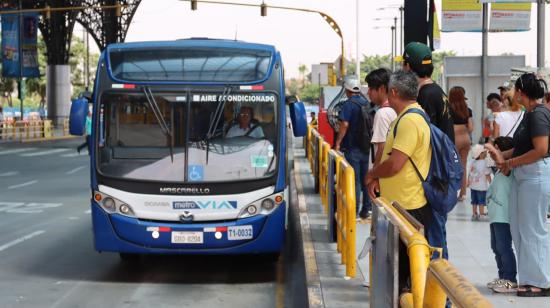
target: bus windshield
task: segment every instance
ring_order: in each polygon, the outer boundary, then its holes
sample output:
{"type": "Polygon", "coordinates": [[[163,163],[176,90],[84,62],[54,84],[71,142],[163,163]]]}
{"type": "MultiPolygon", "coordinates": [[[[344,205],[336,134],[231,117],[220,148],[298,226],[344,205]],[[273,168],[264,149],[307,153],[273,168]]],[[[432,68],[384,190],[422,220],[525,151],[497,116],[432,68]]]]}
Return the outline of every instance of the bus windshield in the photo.
{"type": "Polygon", "coordinates": [[[98,168],[102,175],[119,178],[173,182],[218,182],[254,179],[272,176],[276,169],[277,160],[276,95],[272,93],[199,93],[189,92],[175,93],[147,91],[141,92],[122,92],[110,91],[102,94],[100,101],[100,121],[98,168]]]}
{"type": "Polygon", "coordinates": [[[259,50],[248,50],[229,48],[210,48],[192,47],[180,48],[172,47],[170,48],[159,48],[149,49],[145,48],[133,49],[111,50],[109,54],[110,66],[113,76],[119,80],[128,81],[162,81],[185,82],[235,82],[239,83],[260,81],[267,76],[272,56],[270,52],[259,50]]]}

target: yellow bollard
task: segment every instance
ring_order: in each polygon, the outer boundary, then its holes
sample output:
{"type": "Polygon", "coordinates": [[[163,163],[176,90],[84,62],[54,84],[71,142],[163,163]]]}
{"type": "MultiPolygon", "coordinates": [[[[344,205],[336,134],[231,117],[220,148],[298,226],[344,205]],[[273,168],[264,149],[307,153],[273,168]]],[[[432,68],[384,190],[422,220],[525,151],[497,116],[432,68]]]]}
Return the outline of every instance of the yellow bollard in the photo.
{"type": "Polygon", "coordinates": [[[414,304],[413,301],[413,297],[412,293],[407,292],[402,294],[399,299],[399,306],[402,308],[412,308],[414,304]]]}
{"type": "Polygon", "coordinates": [[[52,121],[50,120],[45,120],[43,123],[44,137],[47,138],[51,138],[52,136],[52,121]]]}
{"type": "Polygon", "coordinates": [[[425,238],[419,233],[414,233],[410,238],[407,245],[407,249],[410,263],[411,281],[411,289],[414,301],[414,308],[421,308],[424,301],[424,297],[426,282],[427,271],[429,266],[430,254],[430,248],[425,238]]]}
{"type": "Polygon", "coordinates": [[[356,206],[355,183],[355,178],[354,171],[352,167],[348,165],[345,170],[346,184],[346,210],[347,218],[345,223],[347,251],[346,274],[349,277],[355,277],[356,273],[356,264],[355,260],[356,256],[356,247],[355,249],[356,242],[355,238],[356,230],[356,206]]]}

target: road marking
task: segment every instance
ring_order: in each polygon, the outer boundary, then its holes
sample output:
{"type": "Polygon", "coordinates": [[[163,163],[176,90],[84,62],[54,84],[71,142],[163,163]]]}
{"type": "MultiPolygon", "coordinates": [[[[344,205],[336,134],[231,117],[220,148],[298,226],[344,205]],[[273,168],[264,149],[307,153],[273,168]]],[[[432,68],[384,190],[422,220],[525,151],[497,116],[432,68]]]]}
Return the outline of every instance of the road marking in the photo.
{"type": "Polygon", "coordinates": [[[31,181],[20,184],[9,186],[8,189],[14,189],[23,187],[28,186],[34,184],[38,182],[38,180],[34,180],[32,181],[31,181]]]}
{"type": "Polygon", "coordinates": [[[85,166],[82,166],[75,168],[65,173],[68,175],[75,173],[87,167],[85,166]]]}
{"type": "Polygon", "coordinates": [[[87,214],[91,214],[91,210],[87,210],[83,213],[87,214]]]}
{"type": "Polygon", "coordinates": [[[0,246],[0,252],[1,252],[11,247],[21,243],[34,237],[42,234],[46,232],[44,230],[40,230],[27,235],[10,242],[0,246]]]}
{"type": "Polygon", "coordinates": [[[19,172],[17,171],[10,171],[12,172],[8,172],[0,173],[0,177],[4,177],[11,176],[19,174],[19,172]]]}
{"type": "Polygon", "coordinates": [[[22,154],[19,156],[26,157],[33,157],[46,155],[58,153],[67,151],[70,150],[65,148],[63,149],[52,149],[44,151],[37,152],[31,153],[22,154]]]}
{"type": "Polygon", "coordinates": [[[20,149],[12,149],[8,150],[0,151],[0,155],[14,154],[28,151],[35,150],[35,148],[22,148],[20,149]]]}
{"type": "Polygon", "coordinates": [[[74,153],[71,153],[67,154],[59,155],[62,157],[75,157],[88,155],[86,154],[74,153]]]}
{"type": "Polygon", "coordinates": [[[15,213],[41,213],[45,209],[53,208],[62,206],[64,203],[43,203],[31,202],[27,203],[23,202],[4,202],[0,201],[0,212],[15,213]]]}

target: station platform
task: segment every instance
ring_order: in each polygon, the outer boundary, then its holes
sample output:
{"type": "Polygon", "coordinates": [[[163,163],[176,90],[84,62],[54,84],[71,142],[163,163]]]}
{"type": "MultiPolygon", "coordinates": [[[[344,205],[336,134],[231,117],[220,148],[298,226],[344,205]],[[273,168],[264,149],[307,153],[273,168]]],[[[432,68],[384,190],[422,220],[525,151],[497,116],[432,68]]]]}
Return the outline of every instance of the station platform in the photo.
{"type": "MultiPolygon", "coordinates": [[[[294,154],[294,166],[301,214],[302,233],[310,233],[310,237],[303,235],[304,256],[306,264],[308,290],[310,307],[367,307],[369,302],[368,273],[368,256],[360,260],[356,260],[357,274],[355,278],[350,279],[345,276],[345,267],[341,263],[341,257],[336,248],[336,243],[329,241],[327,219],[319,195],[314,192],[314,180],[301,143],[295,143],[294,154]]],[[[463,202],[459,203],[448,218],[447,229],[447,237],[450,257],[449,261],[496,307],[519,307],[526,308],[550,307],[550,299],[545,297],[537,298],[525,298],[517,297],[515,293],[505,294],[496,294],[486,287],[486,283],[498,276],[496,264],[490,244],[489,221],[470,221],[471,209],[469,198],[463,202]]],[[[356,231],[356,251],[358,256],[370,232],[370,219],[357,222],[356,231]]]]}

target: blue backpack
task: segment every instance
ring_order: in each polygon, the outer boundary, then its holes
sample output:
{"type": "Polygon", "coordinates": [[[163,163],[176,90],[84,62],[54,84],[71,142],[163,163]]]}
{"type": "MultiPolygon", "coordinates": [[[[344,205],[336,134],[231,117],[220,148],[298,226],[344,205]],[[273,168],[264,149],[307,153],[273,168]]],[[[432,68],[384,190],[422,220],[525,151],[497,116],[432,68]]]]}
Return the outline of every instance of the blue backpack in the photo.
{"type": "Polygon", "coordinates": [[[411,108],[404,113],[398,120],[393,131],[395,139],[397,131],[397,127],[401,118],[408,113],[415,113],[421,115],[426,121],[430,128],[430,140],[432,148],[431,164],[426,179],[423,178],[415,164],[409,156],[409,159],[422,183],[426,198],[432,209],[444,215],[448,213],[453,209],[457,202],[458,192],[462,186],[462,182],[464,171],[458,153],[454,144],[447,135],[434,125],[431,122],[423,110],[415,108],[411,108]]]}

